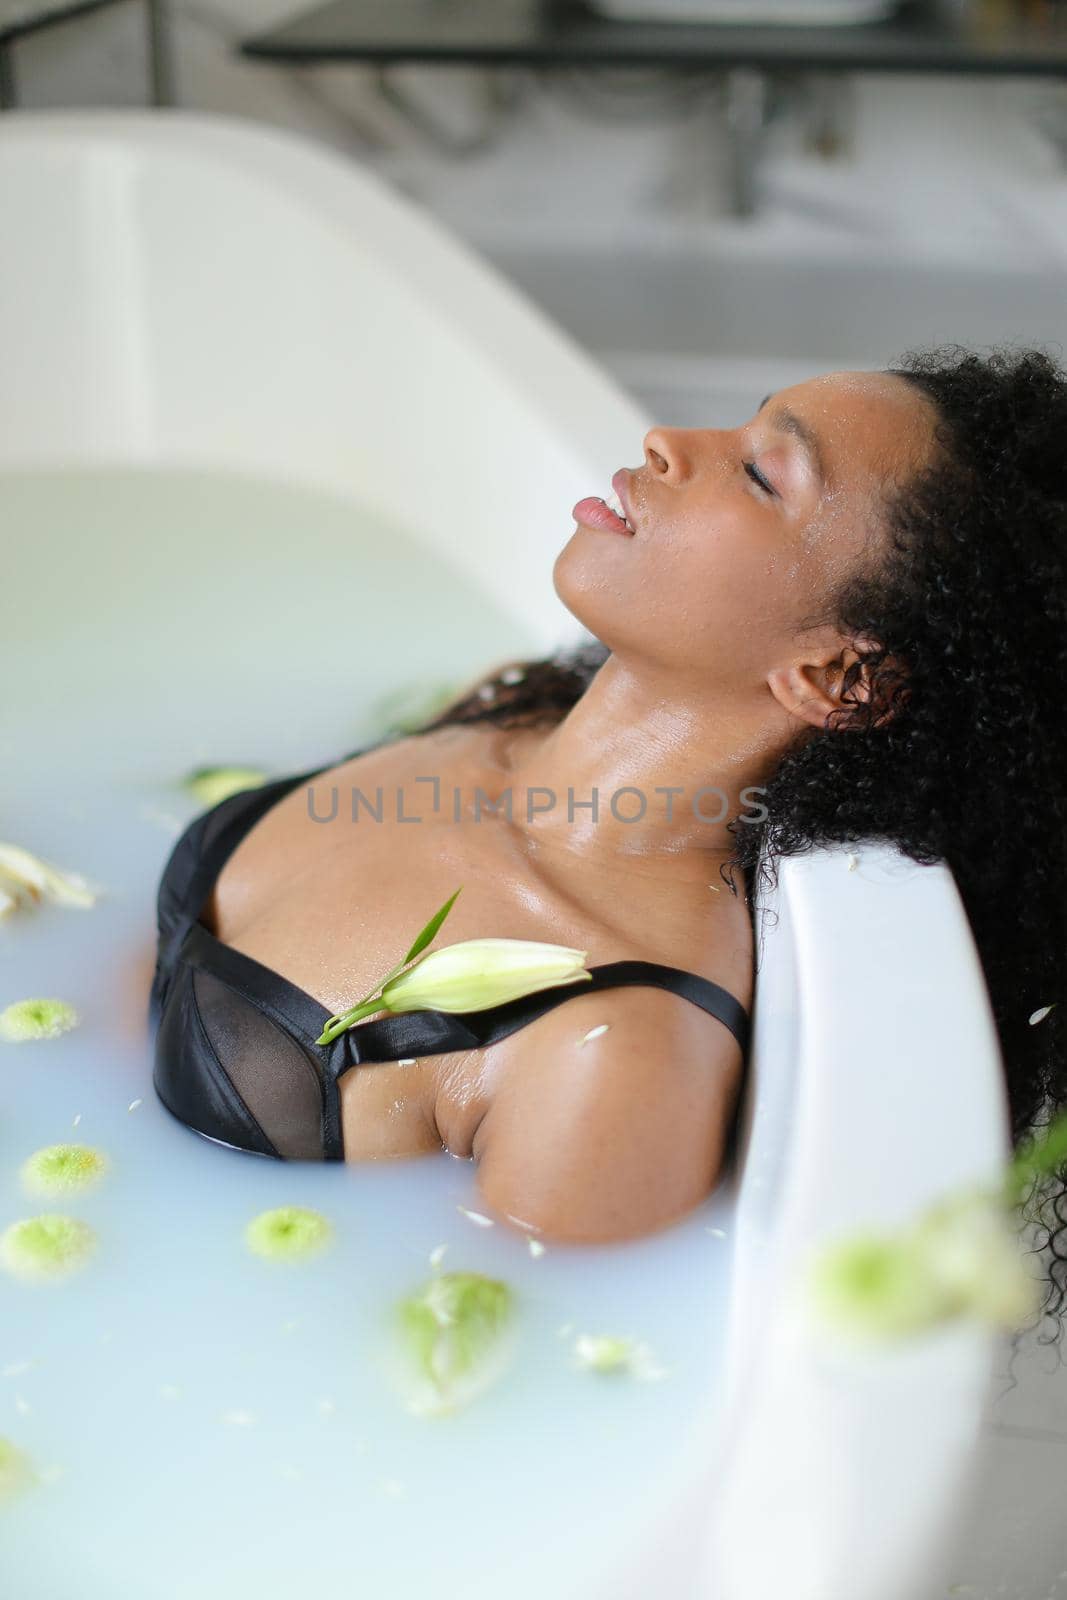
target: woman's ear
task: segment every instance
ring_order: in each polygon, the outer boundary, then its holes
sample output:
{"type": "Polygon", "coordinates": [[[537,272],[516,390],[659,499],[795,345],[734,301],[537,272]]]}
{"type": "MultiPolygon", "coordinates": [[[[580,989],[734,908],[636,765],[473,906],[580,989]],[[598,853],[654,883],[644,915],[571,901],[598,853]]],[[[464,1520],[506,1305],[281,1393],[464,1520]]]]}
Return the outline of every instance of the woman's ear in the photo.
{"type": "Polygon", "coordinates": [[[839,708],[841,688],[844,680],[844,669],[834,672],[832,663],[821,664],[808,662],[773,670],[768,676],[767,683],[772,695],[789,715],[816,728],[825,729],[827,717],[839,708]]]}
{"type": "MultiPolygon", "coordinates": [[[[766,681],[777,702],[793,717],[824,730],[831,713],[871,705],[872,698],[890,677],[895,679],[901,672],[901,664],[894,658],[884,658],[876,669],[869,665],[866,654],[879,648],[876,640],[858,639],[835,654],[773,670],[766,681]]],[[[891,702],[873,721],[873,726],[880,726],[889,721],[895,712],[891,702]]],[[[838,717],[834,727],[848,727],[848,717],[838,717]]]]}

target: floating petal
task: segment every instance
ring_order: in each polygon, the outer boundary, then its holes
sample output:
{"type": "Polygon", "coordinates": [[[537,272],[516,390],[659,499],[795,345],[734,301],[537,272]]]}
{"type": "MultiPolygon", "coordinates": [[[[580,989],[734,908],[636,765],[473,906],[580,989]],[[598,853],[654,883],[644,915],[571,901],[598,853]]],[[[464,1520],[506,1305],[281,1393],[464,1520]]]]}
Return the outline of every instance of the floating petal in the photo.
{"type": "Polygon", "coordinates": [[[17,899],[47,899],[57,904],[83,909],[93,907],[98,893],[82,875],[62,869],[18,846],[0,842],[0,890],[17,899]]]}
{"type": "Polygon", "coordinates": [[[9,1440],[0,1435],[0,1504],[33,1484],[36,1476],[29,1458],[9,1440]]]}
{"type": "Polygon", "coordinates": [[[510,1354],[514,1307],[512,1290],[504,1283],[474,1272],[453,1271],[434,1276],[420,1292],[401,1301],[398,1310],[402,1360],[407,1364],[400,1376],[407,1391],[409,1409],[417,1415],[449,1414],[481,1393],[502,1374],[510,1354]]]}

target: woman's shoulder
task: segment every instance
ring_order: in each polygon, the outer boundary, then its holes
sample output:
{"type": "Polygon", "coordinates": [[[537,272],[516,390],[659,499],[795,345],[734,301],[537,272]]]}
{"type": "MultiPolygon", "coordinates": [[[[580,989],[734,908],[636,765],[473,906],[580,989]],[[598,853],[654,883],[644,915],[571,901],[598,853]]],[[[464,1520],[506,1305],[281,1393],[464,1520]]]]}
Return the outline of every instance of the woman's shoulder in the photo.
{"type": "Polygon", "coordinates": [[[517,1035],[494,1080],[492,1092],[472,1140],[479,1190],[493,1209],[562,1242],[605,1242],[641,1236],[678,1220],[705,1198],[719,1179],[743,1076],[744,1059],[736,1038],[711,1016],[666,990],[635,987],[576,995],[517,1035]]]}

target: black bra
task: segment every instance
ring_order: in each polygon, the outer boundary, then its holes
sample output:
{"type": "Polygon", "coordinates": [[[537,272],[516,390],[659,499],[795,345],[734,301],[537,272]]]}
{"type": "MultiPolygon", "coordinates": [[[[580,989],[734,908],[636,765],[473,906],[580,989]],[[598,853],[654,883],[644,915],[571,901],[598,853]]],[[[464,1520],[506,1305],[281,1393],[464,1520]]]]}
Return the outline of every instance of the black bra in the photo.
{"type": "Polygon", "coordinates": [[[153,1083],[160,1100],[174,1116],[202,1136],[233,1148],[283,1159],[344,1160],[338,1079],[355,1063],[393,1061],[486,1046],[504,1038],[573,995],[625,985],[652,985],[685,997],[722,1022],[746,1051],[749,1027],[748,1012],[724,988],[696,974],[650,961],[622,960],[591,967],[592,982],[546,990],[481,1011],[458,1014],[424,1011],[365,1020],[324,1047],[314,1044],[330,1014],[322,1004],[276,972],[218,940],[197,918],[223,865],[241,839],[285,794],[329,769],[321,767],[236,794],[195,819],[179,838],[168,860],[158,889],[158,951],[150,1002],[150,1022],[156,1032],[153,1083]]]}

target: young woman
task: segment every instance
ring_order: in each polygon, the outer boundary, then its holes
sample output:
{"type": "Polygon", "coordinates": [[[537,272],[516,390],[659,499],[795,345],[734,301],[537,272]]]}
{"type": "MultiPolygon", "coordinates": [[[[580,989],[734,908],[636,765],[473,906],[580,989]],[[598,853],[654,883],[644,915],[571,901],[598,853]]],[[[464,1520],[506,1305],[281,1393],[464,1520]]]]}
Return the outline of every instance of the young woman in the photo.
{"type": "MultiPolygon", "coordinates": [[[[1067,978],[1067,748],[1059,732],[1067,659],[1067,377],[1039,351],[977,355],[956,349],[911,357],[889,372],[837,372],[777,392],[735,430],[653,428],[640,467],[615,474],[622,519],[597,499],[583,500],[552,572],[557,594],[599,642],[557,658],[508,664],[418,732],[222,803],[182,836],[161,885],[155,1086],[170,1110],[208,1137],[273,1156],[355,1160],[441,1149],[475,1159],[486,1204],[519,1224],[571,1241],[631,1237],[669,1224],[701,1201],[718,1179],[740,1087],[755,970],[749,901],[757,863],[831,841],[885,838],[919,861],[946,860],[961,891],[982,956],[1003,1046],[1015,1137],[1067,1099],[1060,1004],[1036,1027],[1030,1014],[1064,998],[1067,978]],[[552,991],[545,1004],[451,1024],[439,1013],[364,1023],[326,1051],[312,1043],[325,1018],[372,990],[433,911],[463,885],[437,945],[493,935],[583,948],[601,981],[552,991]],[[390,798],[374,820],[376,790],[390,798]]],[[[842,931],[842,966],[864,960],[842,931]]]]}

